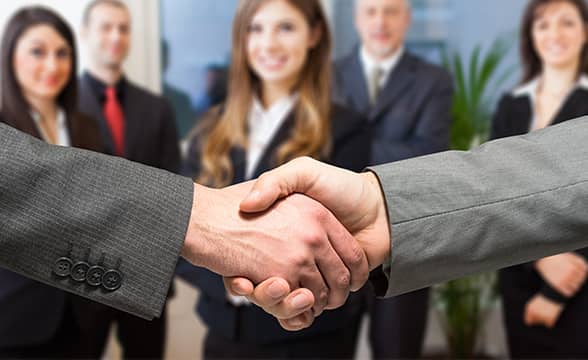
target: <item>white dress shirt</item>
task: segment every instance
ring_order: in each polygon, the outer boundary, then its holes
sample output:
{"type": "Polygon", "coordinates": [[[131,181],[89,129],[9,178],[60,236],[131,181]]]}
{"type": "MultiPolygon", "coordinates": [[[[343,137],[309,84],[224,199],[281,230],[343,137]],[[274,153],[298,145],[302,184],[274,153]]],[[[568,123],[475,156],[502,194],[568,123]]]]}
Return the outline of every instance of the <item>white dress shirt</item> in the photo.
{"type": "Polygon", "coordinates": [[[276,102],[266,110],[258,98],[254,98],[253,105],[248,116],[249,138],[249,146],[247,151],[246,168],[246,179],[250,179],[254,174],[256,168],[267,147],[273,139],[275,135],[292,111],[298,100],[298,94],[294,94],[282,98],[276,102]]]}
{"type": "MultiPolygon", "coordinates": [[[[362,46],[360,50],[360,58],[363,68],[365,79],[369,82],[377,66],[382,72],[379,81],[378,88],[382,89],[386,83],[391,73],[394,69],[400,60],[405,51],[404,47],[402,46],[393,54],[389,57],[381,61],[377,61],[370,56],[367,52],[363,46],[362,46]]],[[[367,83],[368,87],[369,90],[371,88],[371,84],[367,83]]]]}
{"type": "MultiPolygon", "coordinates": [[[[57,143],[53,145],[67,146],[71,146],[70,136],[69,131],[67,126],[65,113],[62,108],[58,108],[57,113],[57,143]]],[[[48,136],[41,125],[42,120],[41,115],[37,112],[32,109],[30,113],[41,136],[46,142],[49,142],[48,136]]]]}
{"type": "MultiPolygon", "coordinates": [[[[536,107],[536,102],[538,87],[540,82],[540,78],[538,77],[518,87],[512,91],[512,97],[529,97],[531,107],[532,119],[529,130],[530,131],[537,129],[538,118],[535,111],[536,107]]],[[[578,79],[575,85],[571,88],[566,96],[562,102],[560,106],[564,105],[568,96],[575,90],[579,88],[583,89],[588,90],[588,77],[586,74],[582,74],[578,79]]]]}

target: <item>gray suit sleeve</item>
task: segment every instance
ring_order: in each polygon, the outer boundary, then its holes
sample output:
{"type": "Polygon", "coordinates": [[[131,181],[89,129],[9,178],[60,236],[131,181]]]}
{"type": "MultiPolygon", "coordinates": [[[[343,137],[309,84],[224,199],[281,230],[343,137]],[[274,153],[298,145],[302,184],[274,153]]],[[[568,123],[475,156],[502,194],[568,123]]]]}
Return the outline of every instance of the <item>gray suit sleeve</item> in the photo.
{"type": "Polygon", "coordinates": [[[494,141],[468,152],[447,152],[373,168],[380,180],[386,198],[391,228],[392,249],[389,263],[382,268],[388,279],[386,296],[391,296],[475,273],[493,270],[547,256],[588,246],[588,145],[588,116],[526,135],[494,141]]]}
{"type": "Polygon", "coordinates": [[[0,124],[0,226],[0,266],[36,280],[91,299],[148,319],[158,316],[163,306],[185,235],[192,207],[193,185],[190,180],[164,171],[140,165],[124,160],[82,150],[48,145],[6,126],[0,124]],[[113,291],[104,286],[91,285],[88,281],[75,281],[72,276],[57,276],[56,261],[63,257],[71,259],[74,264],[81,262],[101,266],[106,270],[117,270],[122,276],[120,287],[113,291]]]}

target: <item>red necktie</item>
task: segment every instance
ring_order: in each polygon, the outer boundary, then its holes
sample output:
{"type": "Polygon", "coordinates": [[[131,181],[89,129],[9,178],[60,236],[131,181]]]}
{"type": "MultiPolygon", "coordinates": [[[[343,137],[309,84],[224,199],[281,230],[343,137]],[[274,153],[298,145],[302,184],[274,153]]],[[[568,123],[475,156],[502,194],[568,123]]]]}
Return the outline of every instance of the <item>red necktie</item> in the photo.
{"type": "Polygon", "coordinates": [[[125,122],[122,107],[117,98],[116,89],[115,87],[109,87],[105,90],[106,97],[103,109],[103,112],[111,132],[115,149],[115,154],[119,156],[124,156],[124,151],[125,147],[124,144],[125,122]]]}

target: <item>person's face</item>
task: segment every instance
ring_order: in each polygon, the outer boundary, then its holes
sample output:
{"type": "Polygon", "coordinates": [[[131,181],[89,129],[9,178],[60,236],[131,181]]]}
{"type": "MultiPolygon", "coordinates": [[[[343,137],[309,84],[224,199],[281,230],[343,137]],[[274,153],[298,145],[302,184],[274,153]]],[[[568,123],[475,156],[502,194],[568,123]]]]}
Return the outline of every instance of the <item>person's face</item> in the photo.
{"type": "Polygon", "coordinates": [[[539,11],[532,25],[532,32],[533,44],[544,66],[558,67],[558,68],[577,65],[580,58],[582,49],[586,41],[586,27],[577,8],[567,1],[559,1],[550,3],[539,9],[539,11]]]}
{"type": "Polygon", "coordinates": [[[40,24],[31,27],[23,33],[16,43],[12,61],[13,70],[21,90],[25,98],[32,99],[55,101],[67,83],[71,75],[73,63],[72,56],[72,50],[65,39],[51,26],[40,24]]]}
{"type": "Polygon", "coordinates": [[[247,59],[249,66],[259,78],[263,85],[277,86],[289,90],[297,81],[303,68],[306,63],[309,50],[317,44],[320,38],[320,33],[310,27],[303,14],[286,0],[269,0],[262,5],[254,15],[249,26],[246,45],[247,59]]]}
{"type": "Polygon", "coordinates": [[[410,8],[407,0],[357,0],[355,18],[356,28],[362,43],[368,54],[376,59],[383,59],[392,55],[403,43],[411,22],[410,8]]]}
{"type": "Polygon", "coordinates": [[[130,45],[130,15],[126,9],[107,4],[101,4],[93,8],[91,12],[87,23],[82,32],[82,37],[87,45],[92,61],[101,66],[107,67],[120,68],[128,53],[130,45]]]}

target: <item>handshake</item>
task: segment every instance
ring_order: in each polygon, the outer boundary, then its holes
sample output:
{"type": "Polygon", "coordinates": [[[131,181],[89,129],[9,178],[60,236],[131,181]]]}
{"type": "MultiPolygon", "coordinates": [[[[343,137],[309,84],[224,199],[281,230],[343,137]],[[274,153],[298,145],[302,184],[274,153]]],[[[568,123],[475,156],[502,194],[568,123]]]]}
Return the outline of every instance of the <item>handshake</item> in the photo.
{"type": "Polygon", "coordinates": [[[381,265],[391,254],[390,231],[384,197],[377,177],[371,171],[360,174],[330,166],[308,158],[299,158],[264,174],[259,179],[221,189],[211,189],[195,184],[193,207],[182,256],[195,265],[205,267],[225,277],[225,284],[230,293],[244,296],[277,318],[284,329],[295,330],[307,328],[324,309],[334,309],[344,304],[350,291],[355,291],[361,288],[367,280],[369,271],[381,265]]]}

